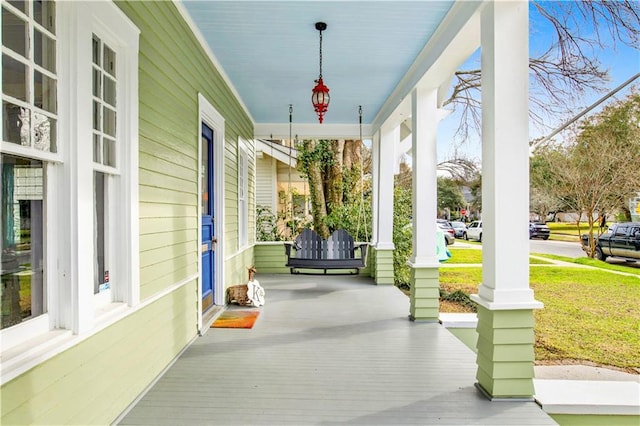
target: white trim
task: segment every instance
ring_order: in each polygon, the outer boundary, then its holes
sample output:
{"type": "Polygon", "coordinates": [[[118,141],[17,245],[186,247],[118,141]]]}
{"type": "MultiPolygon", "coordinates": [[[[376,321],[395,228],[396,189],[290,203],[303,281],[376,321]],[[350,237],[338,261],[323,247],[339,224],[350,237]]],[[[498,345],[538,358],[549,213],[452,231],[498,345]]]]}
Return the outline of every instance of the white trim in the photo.
{"type": "Polygon", "coordinates": [[[176,8],[189,27],[195,37],[213,65],[216,69],[235,97],[236,99],[252,122],[254,122],[252,115],[240,96],[238,92],[222,66],[210,48],[204,37],[199,29],[184,6],[181,0],[172,0],[176,8]]]}
{"type": "MultiPolygon", "coordinates": [[[[214,305],[225,305],[224,288],[225,273],[224,268],[224,257],[225,253],[224,234],[225,227],[224,212],[225,185],[224,176],[225,122],[224,118],[202,94],[198,92],[199,119],[198,124],[198,194],[202,192],[200,178],[202,160],[201,155],[202,132],[201,127],[202,123],[206,124],[213,130],[214,182],[214,191],[215,195],[214,204],[215,232],[214,236],[217,240],[215,254],[215,272],[214,305]]],[[[202,300],[202,289],[200,284],[198,290],[198,330],[202,330],[203,324],[201,298],[202,300]]],[[[202,234],[201,223],[202,209],[201,204],[198,200],[197,208],[198,216],[198,247],[202,246],[202,234]]],[[[198,254],[198,275],[202,276],[202,258],[198,254]]]]}
{"type": "Polygon", "coordinates": [[[9,350],[4,347],[5,340],[3,340],[2,367],[0,386],[41,363],[46,361],[72,347],[97,334],[121,320],[145,308],[194,281],[199,285],[198,274],[193,274],[188,277],[163,290],[133,307],[127,307],[122,304],[112,304],[112,311],[105,311],[98,324],[99,326],[81,335],[75,335],[69,330],[54,329],[9,350]]]}
{"type": "MultiPolygon", "coordinates": [[[[299,140],[304,139],[360,139],[360,127],[358,123],[350,124],[336,124],[300,123],[294,125],[295,133],[299,140]]],[[[254,123],[254,137],[260,139],[289,139],[289,123],[254,123]]],[[[371,139],[373,133],[371,124],[362,124],[362,135],[363,139],[371,139]]]]}
{"type": "Polygon", "coordinates": [[[241,249],[249,244],[249,226],[248,222],[249,202],[249,186],[248,182],[249,176],[248,168],[249,166],[247,142],[240,137],[238,139],[237,163],[238,165],[237,170],[238,174],[237,179],[238,189],[237,187],[238,199],[238,249],[241,249]],[[243,197],[239,196],[242,192],[243,197]]]}

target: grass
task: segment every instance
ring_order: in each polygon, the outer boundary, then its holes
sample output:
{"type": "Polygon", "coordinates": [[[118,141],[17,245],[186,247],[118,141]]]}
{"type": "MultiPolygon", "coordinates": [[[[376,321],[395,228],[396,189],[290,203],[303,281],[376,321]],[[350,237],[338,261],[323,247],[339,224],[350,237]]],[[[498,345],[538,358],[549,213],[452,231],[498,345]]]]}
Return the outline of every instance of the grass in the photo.
{"type": "MultiPolygon", "coordinates": [[[[616,367],[629,371],[640,372],[640,356],[637,349],[640,345],[640,282],[639,277],[616,274],[607,271],[620,269],[640,276],[640,270],[591,260],[586,261],[543,255],[554,259],[599,266],[602,270],[584,269],[572,267],[555,266],[540,268],[530,268],[530,285],[534,290],[536,299],[546,304],[544,309],[535,311],[536,327],[535,355],[537,363],[590,362],[599,365],[616,367]]],[[[445,293],[454,293],[457,289],[467,294],[476,293],[482,279],[482,270],[480,266],[440,269],[440,284],[445,293]]]]}
{"type": "MultiPolygon", "coordinates": [[[[450,259],[445,262],[445,264],[482,264],[482,250],[465,248],[449,248],[452,256],[450,259]]],[[[547,264],[552,263],[540,259],[530,258],[530,264],[547,264]]]]}

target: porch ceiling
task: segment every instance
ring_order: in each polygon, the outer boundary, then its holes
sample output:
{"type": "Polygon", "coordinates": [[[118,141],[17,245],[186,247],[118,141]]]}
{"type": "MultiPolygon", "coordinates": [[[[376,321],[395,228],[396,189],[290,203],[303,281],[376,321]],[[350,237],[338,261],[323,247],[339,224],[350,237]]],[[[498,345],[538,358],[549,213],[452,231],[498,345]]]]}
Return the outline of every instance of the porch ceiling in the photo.
{"type": "MultiPolygon", "coordinates": [[[[398,88],[424,54],[425,47],[449,12],[462,6],[451,0],[424,1],[201,1],[184,0],[183,5],[237,92],[256,125],[289,123],[288,108],[291,103],[294,108],[294,123],[318,123],[311,104],[311,90],[318,75],[319,35],[314,22],[323,21],[329,26],[323,33],[323,78],[330,89],[331,101],[325,120],[326,126],[358,123],[358,105],[363,106],[363,122],[367,125],[372,124],[384,110],[389,110],[390,96],[398,94],[398,88]]],[[[466,8],[477,9],[479,2],[462,2],[466,8]]],[[[408,93],[399,93],[403,98],[408,93]]]]}

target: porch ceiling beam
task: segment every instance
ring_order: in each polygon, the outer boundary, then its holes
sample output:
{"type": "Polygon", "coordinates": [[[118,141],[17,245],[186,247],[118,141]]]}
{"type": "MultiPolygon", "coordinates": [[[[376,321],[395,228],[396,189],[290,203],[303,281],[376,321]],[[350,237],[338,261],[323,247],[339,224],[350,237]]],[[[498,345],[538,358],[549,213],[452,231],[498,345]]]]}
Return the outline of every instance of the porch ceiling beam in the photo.
{"type": "Polygon", "coordinates": [[[411,91],[416,87],[437,88],[450,79],[457,69],[480,45],[480,12],[486,1],[476,2],[456,2],[438,28],[418,56],[416,60],[385,102],[373,121],[373,129],[377,130],[384,125],[396,126],[411,115],[411,91]]]}
{"type": "MultiPolygon", "coordinates": [[[[293,123],[292,128],[292,134],[299,139],[351,139],[356,140],[360,138],[360,129],[359,124],[355,123],[351,124],[337,124],[301,123],[299,124],[293,123]]],[[[260,139],[288,139],[290,134],[289,123],[256,123],[254,126],[254,137],[260,139]]],[[[363,124],[362,129],[362,135],[363,139],[372,139],[372,124],[363,124]]],[[[313,108],[310,104],[308,108],[313,108]]]]}

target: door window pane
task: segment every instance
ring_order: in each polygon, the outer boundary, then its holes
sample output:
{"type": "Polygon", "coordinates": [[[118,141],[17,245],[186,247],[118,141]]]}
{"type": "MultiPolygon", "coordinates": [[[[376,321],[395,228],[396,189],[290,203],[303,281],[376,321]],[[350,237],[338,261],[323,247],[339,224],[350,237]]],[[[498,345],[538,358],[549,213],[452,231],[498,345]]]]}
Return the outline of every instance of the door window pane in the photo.
{"type": "Polygon", "coordinates": [[[209,197],[209,181],[208,177],[209,173],[209,143],[207,139],[203,137],[202,140],[202,167],[201,184],[202,190],[201,199],[202,215],[211,215],[209,197]]]}
{"type": "Polygon", "coordinates": [[[46,290],[44,282],[43,232],[44,202],[44,175],[42,162],[6,155],[1,155],[2,205],[1,223],[2,229],[1,276],[1,305],[2,309],[1,328],[3,329],[40,315],[46,312],[46,290]]]}

